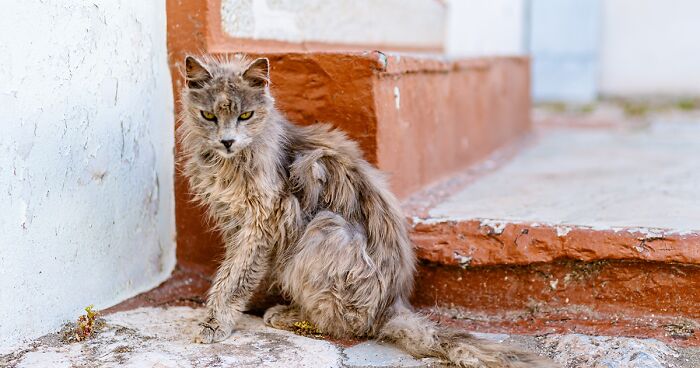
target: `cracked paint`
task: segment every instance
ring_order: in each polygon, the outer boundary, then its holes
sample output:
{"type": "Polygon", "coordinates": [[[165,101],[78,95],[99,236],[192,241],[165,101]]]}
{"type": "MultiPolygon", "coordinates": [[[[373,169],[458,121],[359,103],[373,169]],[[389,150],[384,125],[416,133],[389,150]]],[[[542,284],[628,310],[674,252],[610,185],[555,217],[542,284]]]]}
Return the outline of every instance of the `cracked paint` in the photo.
{"type": "Polygon", "coordinates": [[[0,138],[0,229],[3,235],[0,252],[0,348],[53,331],[88,304],[103,308],[157,285],[169,275],[175,262],[173,197],[173,104],[166,49],[165,4],[157,2],[100,1],[93,3],[69,1],[18,3],[5,7],[5,24],[15,34],[0,44],[0,53],[9,57],[0,66],[0,113],[4,133],[0,138]]]}
{"type": "Polygon", "coordinates": [[[398,86],[395,86],[394,89],[394,94],[395,106],[398,111],[400,108],[400,91],[398,86]]]}
{"type": "MultiPolygon", "coordinates": [[[[487,219],[482,219],[480,225],[492,229],[492,233],[497,235],[502,233],[504,231],[505,227],[507,224],[507,222],[487,219]]],[[[537,226],[533,224],[532,226],[537,226]]]]}

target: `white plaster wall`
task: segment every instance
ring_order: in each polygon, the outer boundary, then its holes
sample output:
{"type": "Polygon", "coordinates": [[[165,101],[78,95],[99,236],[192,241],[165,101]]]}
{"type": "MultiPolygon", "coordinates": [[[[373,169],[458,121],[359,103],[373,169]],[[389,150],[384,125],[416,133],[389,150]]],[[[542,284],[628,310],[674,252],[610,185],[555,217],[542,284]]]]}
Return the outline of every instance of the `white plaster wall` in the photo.
{"type": "Polygon", "coordinates": [[[450,56],[481,56],[504,55],[517,55],[525,53],[526,8],[526,0],[448,0],[448,11],[446,51],[450,56]]]}
{"type": "Polygon", "coordinates": [[[700,0],[604,0],[603,5],[602,69],[600,84],[602,93],[610,95],[654,95],[659,94],[682,95],[700,95],[700,0]]]}
{"type": "Polygon", "coordinates": [[[84,307],[91,304],[101,309],[157,285],[167,277],[174,266],[173,155],[173,113],[171,84],[167,65],[165,1],[97,0],[26,1],[4,2],[0,32],[0,250],[0,351],[23,339],[32,338],[58,328],[64,321],[75,319],[84,307]]]}
{"type": "Polygon", "coordinates": [[[446,11],[444,2],[440,0],[384,0],[380,1],[364,0],[222,0],[222,19],[224,31],[233,37],[298,42],[322,42],[348,44],[402,46],[443,48],[444,42],[446,11]]]}

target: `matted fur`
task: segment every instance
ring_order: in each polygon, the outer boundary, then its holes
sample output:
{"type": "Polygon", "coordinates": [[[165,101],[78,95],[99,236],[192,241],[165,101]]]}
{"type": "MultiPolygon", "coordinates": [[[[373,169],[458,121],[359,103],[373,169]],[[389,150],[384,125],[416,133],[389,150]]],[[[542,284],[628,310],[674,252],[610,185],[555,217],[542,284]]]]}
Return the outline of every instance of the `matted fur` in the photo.
{"type": "Polygon", "coordinates": [[[251,61],[241,56],[227,60],[204,59],[199,61],[189,56],[186,61],[186,85],[182,92],[182,112],[179,133],[183,155],[182,167],[196,201],[206,206],[208,215],[225,239],[226,249],[225,257],[217,272],[207,300],[208,315],[195,339],[199,342],[210,343],[227,339],[255,289],[267,274],[292,303],[288,306],[273,307],[265,313],[264,320],[270,326],[289,329],[292,323],[303,319],[313,322],[322,332],[337,338],[374,337],[393,342],[417,357],[433,356],[442,358],[462,367],[552,367],[550,362],[532,355],[476,339],[467,334],[446,329],[411,311],[408,301],[415,271],[415,257],[404,218],[381,173],[365,161],[356,143],[328,125],[299,126],[291,124],[276,110],[269,89],[268,61],[264,58],[251,61]],[[252,118],[245,120],[238,118],[245,112],[252,112],[252,118]],[[216,116],[215,121],[206,120],[210,113],[216,116]]]}

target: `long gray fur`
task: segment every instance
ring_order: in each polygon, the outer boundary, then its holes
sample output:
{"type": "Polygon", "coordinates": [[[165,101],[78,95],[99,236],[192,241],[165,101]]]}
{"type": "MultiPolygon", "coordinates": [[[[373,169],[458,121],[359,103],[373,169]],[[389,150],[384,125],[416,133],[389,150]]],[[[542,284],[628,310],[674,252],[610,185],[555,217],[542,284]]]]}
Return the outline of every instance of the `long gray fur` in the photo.
{"type": "Polygon", "coordinates": [[[289,123],[275,107],[269,88],[269,62],[265,58],[253,60],[238,56],[225,60],[188,57],[185,61],[186,84],[183,89],[179,133],[182,150],[181,165],[195,200],[207,207],[208,215],[225,240],[226,252],[209,293],[207,304],[208,313],[195,340],[202,343],[213,343],[227,338],[233,330],[237,319],[263,278],[268,275],[292,303],[271,308],[264,315],[265,324],[287,330],[295,322],[308,319],[324,333],[337,338],[370,337],[392,342],[416,357],[439,357],[461,367],[554,367],[548,360],[504,346],[485,342],[465,333],[439,326],[413,311],[407,301],[412,289],[416,260],[406,224],[397,200],[390,191],[382,174],[364,160],[358,146],[343,133],[323,124],[302,127],[289,123]],[[252,116],[245,121],[241,115],[252,111],[252,116]]]}

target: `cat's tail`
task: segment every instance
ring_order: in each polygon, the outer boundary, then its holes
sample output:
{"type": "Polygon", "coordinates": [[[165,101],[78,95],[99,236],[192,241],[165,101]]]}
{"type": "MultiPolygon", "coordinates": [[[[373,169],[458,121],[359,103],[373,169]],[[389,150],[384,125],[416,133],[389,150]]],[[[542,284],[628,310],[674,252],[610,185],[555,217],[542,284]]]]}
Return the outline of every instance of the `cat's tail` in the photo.
{"type": "Polygon", "coordinates": [[[379,339],[393,343],[415,357],[435,357],[445,360],[458,367],[467,368],[550,368],[559,367],[555,363],[548,359],[504,345],[479,339],[468,333],[440,326],[427,318],[408,309],[402,307],[397,309],[395,313],[379,331],[379,339]]]}

